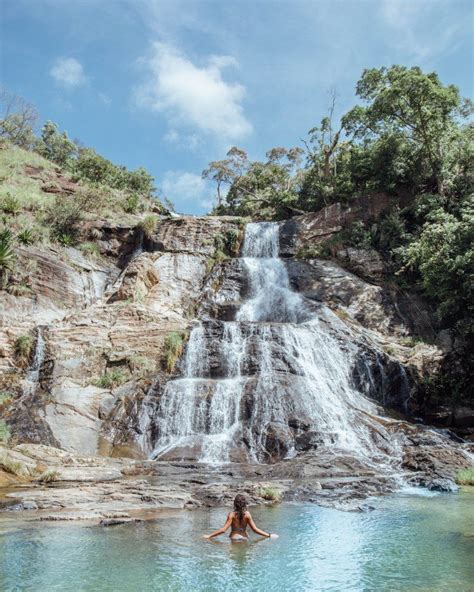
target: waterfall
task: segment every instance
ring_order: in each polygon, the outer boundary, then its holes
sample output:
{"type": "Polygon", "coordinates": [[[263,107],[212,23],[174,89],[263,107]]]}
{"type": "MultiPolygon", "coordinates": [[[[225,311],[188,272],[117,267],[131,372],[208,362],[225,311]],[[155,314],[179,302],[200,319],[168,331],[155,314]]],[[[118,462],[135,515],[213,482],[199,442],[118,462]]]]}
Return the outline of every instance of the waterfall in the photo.
{"type": "Polygon", "coordinates": [[[357,346],[348,338],[341,340],[334,328],[347,331],[339,319],[325,306],[316,314],[307,305],[304,298],[292,290],[285,264],[279,257],[279,228],[277,223],[249,223],[246,228],[242,260],[247,279],[247,295],[233,322],[202,321],[191,333],[182,364],[182,375],[167,382],[157,404],[152,422],[157,436],[151,457],[192,457],[202,461],[218,463],[244,457],[248,460],[263,462],[274,456],[289,458],[297,454],[300,438],[311,438],[314,445],[347,452],[363,458],[380,461],[395,453],[390,438],[377,418],[377,407],[355,388],[350,374],[358,352],[357,346]]]}
{"type": "Polygon", "coordinates": [[[26,373],[23,389],[23,394],[30,395],[35,393],[39,383],[39,379],[40,371],[44,361],[45,353],[45,342],[43,334],[43,328],[38,325],[37,331],[37,335],[33,360],[26,373]]]}

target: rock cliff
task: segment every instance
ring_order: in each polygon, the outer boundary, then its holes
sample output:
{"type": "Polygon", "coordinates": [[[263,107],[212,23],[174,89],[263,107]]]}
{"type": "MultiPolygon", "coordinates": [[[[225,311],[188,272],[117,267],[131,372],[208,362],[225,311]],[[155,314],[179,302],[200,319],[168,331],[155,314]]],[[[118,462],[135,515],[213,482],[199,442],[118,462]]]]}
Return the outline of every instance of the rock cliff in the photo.
{"type": "MultiPolygon", "coordinates": [[[[7,404],[0,403],[0,411],[11,432],[10,445],[34,444],[55,447],[73,455],[145,458],[151,453],[155,429],[150,418],[170,377],[183,370],[183,353],[189,333],[199,319],[206,323],[207,340],[211,345],[209,380],[223,375],[219,359],[223,336],[220,321],[233,321],[249,288],[239,255],[246,224],[241,219],[229,217],[180,217],[159,219],[154,230],[145,234],[134,226],[91,224],[101,256],[92,259],[73,247],[23,247],[19,256],[29,276],[28,290],[19,295],[0,291],[0,391],[9,394],[7,404]],[[33,345],[25,358],[19,355],[18,342],[26,336],[33,345]]],[[[451,445],[445,436],[424,437],[425,428],[413,426],[409,420],[419,413],[418,386],[442,359],[446,345],[437,331],[430,308],[413,294],[403,292],[383,279],[383,264],[374,253],[349,250],[332,260],[298,256],[302,247],[340,230],[360,212],[349,212],[337,204],[317,213],[293,219],[280,225],[280,248],[292,289],[303,297],[311,310],[330,310],[332,333],[339,341],[355,342],[363,356],[352,368],[352,382],[360,388],[369,383],[367,394],[404,422],[405,467],[413,471],[425,471],[418,482],[430,483],[453,475],[445,451],[451,445]],[[435,457],[439,472],[428,471],[435,457]],[[422,438],[424,444],[415,455],[413,448],[422,438]]],[[[325,453],[315,453],[321,443],[303,416],[293,418],[287,426],[271,425],[265,434],[270,460],[284,459],[290,449],[307,455],[309,466],[321,461],[325,453]]],[[[296,374],[285,350],[279,351],[278,329],[275,333],[273,359],[282,361],[280,371],[289,376],[296,374]]],[[[243,401],[252,422],[253,384],[249,379],[243,401]]],[[[241,451],[252,438],[261,437],[258,426],[249,422],[241,451]]],[[[250,355],[246,375],[258,373],[258,360],[250,355]]],[[[456,467],[468,462],[452,441],[456,467]]],[[[251,349],[253,329],[243,336],[251,349]]],[[[231,460],[248,462],[246,454],[237,454],[231,460]]],[[[385,207],[383,200],[375,208],[374,216],[385,207]]]]}

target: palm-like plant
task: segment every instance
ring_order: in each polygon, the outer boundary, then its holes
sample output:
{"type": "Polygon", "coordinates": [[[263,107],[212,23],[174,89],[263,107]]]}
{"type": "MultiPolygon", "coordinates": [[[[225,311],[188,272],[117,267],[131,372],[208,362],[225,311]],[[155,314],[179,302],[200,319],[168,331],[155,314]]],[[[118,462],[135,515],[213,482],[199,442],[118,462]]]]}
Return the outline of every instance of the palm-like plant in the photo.
{"type": "Polygon", "coordinates": [[[19,232],[17,236],[18,241],[23,245],[27,246],[28,245],[32,244],[34,242],[34,238],[32,230],[29,228],[25,228],[19,232]]]}
{"type": "Polygon", "coordinates": [[[12,242],[12,234],[9,228],[0,229],[0,284],[2,288],[8,281],[9,274],[13,269],[15,254],[12,242]]]}

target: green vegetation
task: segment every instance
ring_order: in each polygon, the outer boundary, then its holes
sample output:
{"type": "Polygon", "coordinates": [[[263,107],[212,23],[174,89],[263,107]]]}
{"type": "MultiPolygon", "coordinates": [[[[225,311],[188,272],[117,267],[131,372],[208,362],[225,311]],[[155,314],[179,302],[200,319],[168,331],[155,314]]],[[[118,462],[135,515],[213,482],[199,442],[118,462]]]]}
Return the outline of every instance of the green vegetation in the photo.
{"type": "Polygon", "coordinates": [[[138,355],[134,355],[129,357],[127,361],[131,374],[135,377],[142,378],[154,372],[156,368],[154,363],[150,359],[143,356],[138,355]]]}
{"type": "Polygon", "coordinates": [[[83,218],[82,209],[79,203],[74,199],[70,197],[56,197],[54,203],[46,208],[44,215],[46,224],[51,228],[52,237],[61,243],[67,246],[71,245],[77,237],[79,230],[79,224],[83,218]]]}
{"type": "Polygon", "coordinates": [[[26,334],[18,337],[14,344],[14,352],[17,363],[22,367],[26,367],[29,363],[31,359],[33,353],[34,345],[35,341],[32,335],[26,334]]]}
{"type": "Polygon", "coordinates": [[[140,224],[141,227],[146,237],[149,238],[152,236],[156,229],[158,219],[156,215],[151,214],[146,216],[140,224]]]}
{"type": "MultiPolygon", "coordinates": [[[[6,472],[16,476],[25,476],[26,471],[27,472],[21,462],[13,460],[7,454],[5,454],[0,457],[0,468],[6,472]]],[[[1,434],[0,436],[0,442],[1,440],[1,434]]]]}
{"type": "Polygon", "coordinates": [[[10,430],[7,423],[2,419],[0,419],[0,442],[2,443],[6,443],[9,441],[11,434],[10,430]]]}
{"type": "Polygon", "coordinates": [[[13,249],[12,233],[9,228],[0,229],[0,287],[4,287],[8,283],[9,275],[13,269],[15,258],[15,253],[13,249]]]}
{"type": "Polygon", "coordinates": [[[127,375],[124,370],[118,369],[114,369],[105,372],[98,380],[94,382],[95,386],[106,389],[110,389],[115,388],[120,385],[127,381],[127,375]]]}
{"type": "Polygon", "coordinates": [[[259,494],[264,500],[271,501],[275,503],[282,501],[281,500],[282,494],[280,490],[276,488],[272,487],[264,487],[266,488],[262,488],[259,490],[259,494]]]}
{"type": "Polygon", "coordinates": [[[5,407],[9,405],[13,398],[13,394],[11,392],[5,391],[1,391],[0,394],[0,408],[5,407]]]}
{"type": "Polygon", "coordinates": [[[59,475],[59,471],[54,469],[47,469],[37,477],[37,481],[44,483],[50,483],[58,480],[59,475]]]}
{"type": "Polygon", "coordinates": [[[456,483],[460,485],[465,485],[474,486],[474,465],[472,467],[459,471],[456,476],[456,483]]]}
{"type": "Polygon", "coordinates": [[[92,242],[84,242],[86,243],[82,243],[79,247],[82,252],[88,255],[91,259],[96,259],[100,257],[100,250],[97,244],[92,242]]]}
{"type": "Polygon", "coordinates": [[[250,161],[245,151],[234,147],[228,153],[225,160],[211,162],[202,175],[215,181],[217,186],[217,205],[213,213],[250,216],[254,219],[279,219],[299,213],[315,211],[336,202],[349,204],[358,197],[383,192],[393,198],[393,207],[376,219],[363,218],[324,245],[308,245],[299,256],[331,256],[341,245],[377,249],[389,264],[389,268],[402,284],[414,286],[437,307],[440,322],[463,336],[472,335],[472,317],[474,260],[473,241],[474,220],[472,158],[474,128],[466,123],[472,112],[472,102],[461,98],[457,87],[443,84],[435,73],[425,73],[416,67],[394,66],[387,68],[365,70],[357,84],[356,93],[361,102],[335,122],[336,97],[333,93],[329,111],[320,124],[309,131],[308,140],[304,142],[306,160],[302,162],[303,150],[276,148],[267,152],[265,162],[250,161]],[[225,197],[222,189],[229,188],[225,197]]]}
{"type": "Polygon", "coordinates": [[[219,233],[214,236],[214,245],[217,251],[229,257],[238,256],[242,240],[244,235],[243,231],[231,228],[224,233],[219,233]]]}
{"type": "MultiPolygon", "coordinates": [[[[11,236],[0,240],[0,274],[3,288],[7,288],[8,282],[18,270],[13,267],[17,246],[26,246],[39,242],[47,243],[51,241],[66,246],[76,246],[84,242],[87,234],[82,232],[88,220],[98,217],[121,223],[127,220],[137,225],[137,215],[144,214],[143,226],[146,232],[151,232],[151,225],[155,226],[158,217],[147,212],[169,213],[157,198],[153,177],[142,167],[132,170],[113,163],[89,148],[80,145],[71,139],[66,131],[61,131],[54,122],[46,121],[39,135],[34,134],[38,117],[34,107],[22,99],[2,90],[0,99],[0,233],[2,225],[10,230],[11,236]]],[[[93,257],[97,256],[96,250],[86,246],[84,252],[93,257]]]]}
{"type": "Polygon", "coordinates": [[[33,243],[34,241],[34,234],[32,229],[30,228],[24,228],[24,229],[20,231],[17,235],[17,239],[20,244],[27,246],[33,243]]]}
{"type": "Polygon", "coordinates": [[[165,370],[169,373],[173,372],[175,366],[177,361],[182,354],[184,349],[184,345],[188,336],[186,332],[182,331],[173,331],[165,339],[163,351],[163,363],[165,370]]]}

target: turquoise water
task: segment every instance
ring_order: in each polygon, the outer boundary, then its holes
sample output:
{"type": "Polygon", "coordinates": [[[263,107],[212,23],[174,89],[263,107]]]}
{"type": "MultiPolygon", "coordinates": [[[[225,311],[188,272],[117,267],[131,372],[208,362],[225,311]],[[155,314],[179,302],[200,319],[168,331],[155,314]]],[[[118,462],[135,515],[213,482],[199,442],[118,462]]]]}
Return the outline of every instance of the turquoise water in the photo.
{"type": "Polygon", "coordinates": [[[214,543],[200,539],[200,535],[221,526],[226,517],[226,509],[175,512],[153,522],[117,526],[108,528],[38,523],[32,525],[0,521],[0,588],[1,592],[20,591],[141,591],[326,591],[466,591],[474,589],[474,529],[472,507],[474,496],[468,493],[430,497],[400,495],[374,501],[375,510],[365,513],[347,513],[310,505],[285,505],[252,509],[257,525],[281,536],[277,539],[232,544],[224,536],[214,543]]]}

